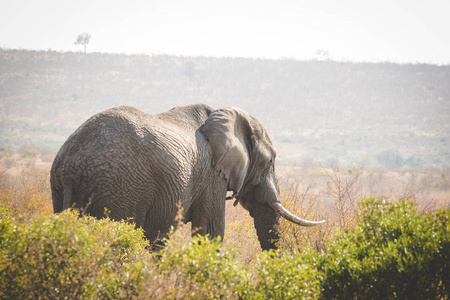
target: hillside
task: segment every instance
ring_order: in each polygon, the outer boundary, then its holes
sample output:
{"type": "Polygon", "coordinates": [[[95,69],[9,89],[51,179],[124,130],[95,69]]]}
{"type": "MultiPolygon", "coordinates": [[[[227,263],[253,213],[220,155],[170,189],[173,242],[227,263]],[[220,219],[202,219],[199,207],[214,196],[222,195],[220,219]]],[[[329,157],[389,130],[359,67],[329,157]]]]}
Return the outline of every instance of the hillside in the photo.
{"type": "Polygon", "coordinates": [[[328,163],[335,158],[346,164],[362,163],[393,168],[404,167],[442,169],[450,166],[450,66],[355,63],[328,61],[267,60],[259,59],[190,57],[136,55],[93,53],[89,54],[0,49],[0,147],[15,148],[24,145],[57,150],[72,131],[93,114],[116,105],[131,105],[149,113],[158,113],[179,105],[201,102],[217,107],[233,105],[241,107],[262,120],[271,135],[277,149],[279,164],[297,164],[312,160],[328,163]]]}

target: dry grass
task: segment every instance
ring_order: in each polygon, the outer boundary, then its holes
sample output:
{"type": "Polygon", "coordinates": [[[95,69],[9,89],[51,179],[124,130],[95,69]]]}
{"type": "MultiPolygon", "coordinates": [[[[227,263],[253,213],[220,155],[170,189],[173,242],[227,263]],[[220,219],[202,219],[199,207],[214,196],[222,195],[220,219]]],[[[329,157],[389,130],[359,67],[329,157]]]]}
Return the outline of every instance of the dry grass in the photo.
{"type": "Polygon", "coordinates": [[[284,220],[281,225],[282,236],[280,246],[291,251],[299,251],[307,247],[319,250],[325,250],[328,240],[334,236],[335,229],[344,230],[356,225],[358,209],[362,198],[366,198],[370,196],[391,201],[395,199],[403,199],[414,200],[419,209],[426,212],[434,212],[437,208],[450,208],[450,170],[439,172],[408,170],[388,171],[381,169],[344,168],[337,166],[329,168],[282,167],[280,172],[283,179],[281,199],[285,207],[297,215],[310,220],[327,219],[326,223],[320,226],[307,228],[294,225],[284,220]]]}
{"type": "MultiPolygon", "coordinates": [[[[386,200],[407,198],[414,200],[422,211],[432,211],[442,207],[450,207],[450,171],[438,172],[409,170],[389,171],[379,169],[296,167],[280,167],[281,199],[284,206],[296,215],[309,220],[328,220],[325,224],[315,227],[299,227],[282,219],[280,247],[294,252],[309,248],[326,251],[328,239],[333,237],[336,229],[342,230],[355,225],[357,212],[361,198],[372,196],[386,200]]],[[[0,173],[0,202],[10,208],[13,217],[20,222],[29,222],[33,217],[47,215],[52,213],[51,195],[49,183],[49,167],[42,166],[36,167],[22,159],[17,161],[15,166],[9,166],[11,155],[2,158],[3,166],[0,173]]],[[[228,201],[226,207],[226,227],[223,249],[235,249],[237,259],[244,266],[254,266],[256,255],[261,252],[252,219],[246,210],[239,206],[233,207],[233,201],[228,201]]],[[[176,234],[181,236],[180,240],[189,243],[191,232],[190,225],[182,225],[176,234]]]]}
{"type": "Polygon", "coordinates": [[[49,168],[29,167],[24,164],[15,167],[15,175],[10,175],[3,171],[0,176],[0,202],[9,208],[13,217],[19,222],[23,223],[28,222],[35,217],[48,215],[53,212],[53,208],[51,200],[51,194],[49,180],[49,168]]]}
{"type": "Polygon", "coordinates": [[[260,253],[261,250],[254,226],[253,218],[251,218],[248,212],[239,205],[235,207],[233,205],[233,201],[228,201],[226,208],[226,223],[225,236],[223,244],[223,247],[228,248],[233,248],[236,250],[236,254],[238,261],[245,265],[253,265],[256,254],[260,253]]]}

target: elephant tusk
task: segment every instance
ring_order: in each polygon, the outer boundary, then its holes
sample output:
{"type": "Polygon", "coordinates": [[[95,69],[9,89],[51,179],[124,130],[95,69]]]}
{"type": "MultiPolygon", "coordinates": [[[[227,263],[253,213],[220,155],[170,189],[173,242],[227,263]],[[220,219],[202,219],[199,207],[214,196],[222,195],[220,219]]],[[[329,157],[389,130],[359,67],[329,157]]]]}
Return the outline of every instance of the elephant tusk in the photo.
{"type": "Polygon", "coordinates": [[[304,226],[315,226],[321,224],[325,222],[325,220],[317,221],[310,221],[302,219],[296,216],[283,207],[280,202],[270,202],[271,207],[283,217],[287,220],[299,225],[304,226]]]}

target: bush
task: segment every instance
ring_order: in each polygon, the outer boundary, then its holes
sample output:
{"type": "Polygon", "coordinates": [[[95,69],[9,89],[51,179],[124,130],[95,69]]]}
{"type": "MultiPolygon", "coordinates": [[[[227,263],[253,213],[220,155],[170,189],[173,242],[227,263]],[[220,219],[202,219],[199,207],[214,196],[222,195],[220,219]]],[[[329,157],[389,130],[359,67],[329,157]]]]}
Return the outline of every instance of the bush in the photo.
{"type": "Polygon", "coordinates": [[[179,242],[179,237],[173,235],[166,245],[157,255],[156,259],[148,252],[149,244],[144,238],[142,230],[124,222],[116,222],[106,219],[97,220],[91,217],[80,217],[74,211],[65,211],[61,213],[35,219],[27,224],[17,223],[10,215],[11,209],[0,204],[0,299],[66,298],[71,299],[87,298],[92,299],[112,298],[117,299],[214,299],[218,298],[235,299],[245,295],[249,285],[247,273],[242,269],[230,251],[220,251],[220,241],[212,241],[205,237],[196,237],[189,244],[179,242]]]}
{"type": "Polygon", "coordinates": [[[12,216],[12,208],[0,204],[0,299],[66,298],[71,299],[87,298],[92,299],[112,298],[117,299],[321,299],[448,299],[450,284],[450,222],[450,209],[440,210],[433,214],[420,213],[411,201],[400,201],[389,203],[370,198],[362,201],[357,225],[337,235],[328,245],[327,252],[321,253],[306,249],[302,252],[277,251],[260,253],[248,273],[238,262],[232,249],[220,249],[220,239],[210,240],[206,237],[197,236],[187,243],[181,234],[172,234],[158,254],[151,255],[142,231],[124,221],[116,222],[106,219],[99,220],[89,217],[80,217],[75,212],[69,211],[44,217],[37,217],[28,223],[17,222],[12,216]]]}
{"type": "Polygon", "coordinates": [[[400,201],[389,203],[370,198],[363,201],[359,217],[359,225],[345,232],[329,244],[328,253],[322,257],[321,269],[324,274],[323,289],[324,298],[353,299],[390,299],[394,298],[409,299],[434,299],[447,298],[450,287],[450,230],[449,226],[450,210],[441,210],[434,214],[425,214],[418,212],[412,201],[400,201]]]}
{"type": "Polygon", "coordinates": [[[247,274],[236,260],[233,251],[220,250],[220,239],[216,240],[211,240],[207,237],[199,236],[194,237],[188,245],[185,245],[172,236],[160,253],[157,265],[157,276],[160,281],[159,287],[160,291],[158,298],[165,299],[235,299],[245,296],[249,287],[249,282],[247,274]]]}
{"type": "Polygon", "coordinates": [[[285,251],[278,251],[274,252],[264,252],[259,255],[257,259],[257,268],[255,276],[257,281],[255,288],[249,292],[249,299],[318,299],[320,292],[320,286],[321,276],[315,264],[317,259],[314,255],[297,253],[292,255],[285,251]]]}
{"type": "Polygon", "coordinates": [[[15,223],[8,215],[3,207],[1,214],[0,231],[0,252],[1,256],[0,269],[0,298],[5,299],[32,299],[65,298],[72,299],[85,298],[128,297],[137,294],[146,275],[144,265],[145,259],[148,254],[146,249],[147,243],[143,236],[142,230],[135,230],[133,225],[129,225],[124,222],[115,222],[105,219],[100,221],[90,217],[79,218],[76,213],[69,211],[47,217],[37,218],[28,225],[15,223]]]}

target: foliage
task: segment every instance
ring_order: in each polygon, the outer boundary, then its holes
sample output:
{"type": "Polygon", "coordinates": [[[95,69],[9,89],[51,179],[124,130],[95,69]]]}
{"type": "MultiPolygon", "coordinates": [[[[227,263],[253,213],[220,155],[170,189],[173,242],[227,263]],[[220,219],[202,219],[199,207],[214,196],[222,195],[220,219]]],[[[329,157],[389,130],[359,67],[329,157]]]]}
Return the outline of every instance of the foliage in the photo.
{"type": "Polygon", "coordinates": [[[60,214],[37,218],[28,224],[19,224],[2,212],[0,227],[0,251],[1,255],[0,274],[1,281],[0,285],[0,299],[44,299],[67,298],[71,299],[86,298],[126,297],[136,295],[140,286],[136,284],[145,276],[145,262],[148,255],[145,249],[147,243],[143,236],[142,230],[135,230],[134,226],[121,222],[113,222],[109,220],[96,220],[90,217],[79,218],[75,212],[67,211],[60,214]]]}
{"type": "Polygon", "coordinates": [[[433,214],[427,214],[419,213],[412,201],[397,201],[390,203],[369,198],[362,201],[358,225],[344,232],[329,244],[328,251],[322,258],[321,270],[324,274],[323,289],[324,298],[351,299],[391,299],[395,298],[408,299],[435,299],[448,298],[450,286],[450,209],[440,210],[433,214]]]}
{"type": "MultiPolygon", "coordinates": [[[[233,299],[300,298],[304,299],[359,298],[441,298],[448,299],[450,245],[449,208],[424,214],[413,201],[382,201],[371,198],[359,201],[362,194],[357,186],[361,179],[382,178],[381,174],[363,173],[358,169],[345,170],[341,168],[326,169],[323,183],[334,204],[327,206],[321,202],[311,186],[298,182],[292,185],[282,184],[282,204],[296,214],[309,219],[329,219],[323,226],[304,228],[282,221],[281,251],[261,253],[251,218],[245,210],[227,203],[227,222],[226,241],[220,250],[220,240],[212,241],[204,237],[195,237],[192,241],[178,234],[185,228],[171,235],[165,246],[156,256],[149,254],[141,232],[125,222],[115,222],[106,219],[98,220],[88,217],[79,218],[73,211],[51,216],[50,190],[48,183],[48,169],[32,167],[23,164],[17,167],[14,177],[3,173],[0,179],[0,299],[59,298],[62,294],[72,298],[160,299],[211,299],[220,298],[233,299]],[[339,228],[341,232],[334,233],[333,228],[339,228]]],[[[448,175],[442,174],[405,172],[397,175],[411,179],[411,185],[448,191],[448,175]]],[[[190,230],[186,230],[185,235],[190,235],[190,230]]]]}
{"type": "Polygon", "coordinates": [[[154,256],[148,252],[148,242],[144,239],[142,231],[124,221],[116,222],[106,219],[99,220],[89,217],[80,217],[73,211],[33,218],[26,224],[17,222],[11,215],[11,207],[0,205],[0,299],[62,298],[165,299],[384,299],[402,298],[415,299],[448,299],[450,284],[449,263],[450,259],[450,210],[446,209],[430,214],[419,212],[412,201],[401,201],[389,202],[369,198],[362,201],[357,225],[340,233],[329,242],[327,251],[320,252],[307,248],[300,252],[282,250],[260,253],[251,268],[240,266],[231,247],[221,249],[220,238],[216,240],[198,236],[186,243],[181,235],[171,234],[164,247],[154,256]]]}
{"type": "Polygon", "coordinates": [[[314,255],[303,253],[290,254],[284,251],[277,251],[273,252],[263,252],[258,256],[255,275],[257,282],[255,287],[249,293],[249,299],[318,299],[320,295],[320,284],[322,278],[315,264],[316,260],[314,255]]]}
{"type": "Polygon", "coordinates": [[[249,282],[247,274],[242,268],[235,258],[233,251],[224,250],[220,250],[221,245],[220,238],[211,241],[208,237],[196,236],[189,245],[185,245],[175,238],[167,241],[165,246],[161,251],[159,260],[157,264],[158,272],[158,277],[166,283],[160,285],[161,291],[160,297],[167,299],[235,299],[242,297],[246,294],[249,287],[249,282]]]}
{"type": "MultiPolygon", "coordinates": [[[[403,157],[402,156],[398,150],[394,150],[390,149],[390,150],[383,151],[382,153],[378,154],[376,158],[380,164],[388,168],[393,168],[393,169],[401,167],[404,163],[403,157]]],[[[409,158],[408,160],[414,160],[413,158],[409,158]]]]}
{"type": "Polygon", "coordinates": [[[73,43],[76,45],[82,45],[84,46],[85,54],[86,52],[86,48],[88,43],[89,43],[91,36],[91,35],[85,32],[78,35],[76,41],[73,43]]]}
{"type": "Polygon", "coordinates": [[[196,237],[187,245],[182,243],[175,237],[167,241],[155,260],[148,251],[148,242],[144,239],[142,230],[124,222],[116,222],[106,219],[99,220],[85,216],[80,218],[75,212],[70,211],[34,219],[30,224],[19,224],[11,218],[9,208],[0,205],[0,253],[2,258],[0,262],[0,299],[67,298],[71,299],[86,298],[106,298],[123,299],[138,298],[161,299],[196,299],[237,298],[245,295],[249,284],[247,273],[239,266],[231,252],[220,250],[220,240],[212,241],[205,237],[196,237]]]}

